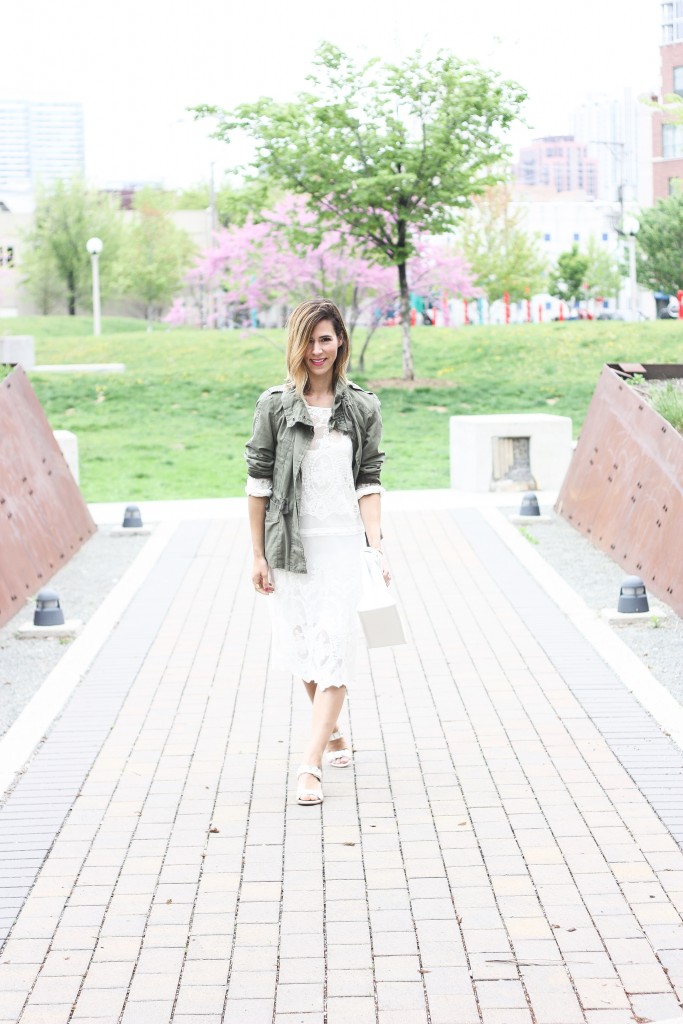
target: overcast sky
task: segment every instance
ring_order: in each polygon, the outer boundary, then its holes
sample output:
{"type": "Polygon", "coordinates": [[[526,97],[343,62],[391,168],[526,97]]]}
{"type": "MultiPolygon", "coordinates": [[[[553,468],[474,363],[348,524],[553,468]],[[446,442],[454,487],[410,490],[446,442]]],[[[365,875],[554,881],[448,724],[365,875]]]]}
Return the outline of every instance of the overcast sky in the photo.
{"type": "MultiPolygon", "coordinates": [[[[474,58],[520,82],[530,94],[525,113],[534,135],[569,133],[573,108],[591,93],[619,97],[627,87],[636,95],[659,90],[659,1],[655,0],[572,0],[568,3],[533,0],[464,0],[346,0],[336,5],[315,0],[242,0],[238,3],[211,0],[6,0],[2,16],[0,99],[79,100],[86,106],[86,175],[96,186],[148,179],[174,186],[207,180],[212,159],[218,170],[239,158],[228,146],[206,142],[207,125],[193,124],[184,109],[202,101],[228,106],[266,94],[287,100],[302,87],[318,42],[327,38],[355,56],[394,59],[420,47],[429,53],[442,46],[462,58],[474,58]]],[[[512,142],[518,146],[530,133],[517,128],[512,142]]]]}

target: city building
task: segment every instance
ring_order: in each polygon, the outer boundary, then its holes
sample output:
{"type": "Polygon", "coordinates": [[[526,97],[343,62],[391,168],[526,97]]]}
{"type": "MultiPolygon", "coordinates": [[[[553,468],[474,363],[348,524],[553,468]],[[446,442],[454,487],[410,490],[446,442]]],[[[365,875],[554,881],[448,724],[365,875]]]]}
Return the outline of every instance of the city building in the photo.
{"type": "Polygon", "coordinates": [[[83,107],[80,103],[60,102],[36,102],[9,100],[0,100],[0,198],[10,205],[12,196],[25,196],[33,193],[39,184],[48,185],[56,180],[70,178],[75,174],[84,172],[84,138],[83,107]]]}
{"type": "Polygon", "coordinates": [[[538,187],[557,193],[581,193],[595,199],[598,194],[598,168],[597,161],[588,155],[587,146],[568,135],[558,135],[536,139],[530,144],[521,148],[516,174],[518,184],[525,189],[538,187]]]}
{"type": "Polygon", "coordinates": [[[636,97],[626,88],[620,96],[595,95],[587,96],[574,111],[573,120],[574,138],[586,146],[587,155],[597,164],[597,187],[596,199],[621,205],[633,202],[645,207],[652,205],[652,124],[653,108],[647,102],[652,96],[636,97]]]}
{"type": "MultiPolygon", "coordinates": [[[[676,116],[657,111],[653,119],[653,196],[655,200],[667,197],[683,180],[683,123],[676,123],[676,116]]],[[[662,17],[662,39],[660,47],[661,77],[661,96],[665,103],[668,96],[675,95],[683,98],[683,3],[679,0],[661,3],[662,17]]],[[[683,114],[683,104],[680,109],[683,114]]]]}
{"type": "Polygon", "coordinates": [[[524,230],[538,240],[538,249],[543,255],[548,265],[553,264],[559,255],[576,245],[584,251],[591,238],[595,243],[609,251],[614,251],[617,239],[614,227],[615,208],[613,203],[575,199],[560,201],[550,196],[544,201],[526,202],[523,195],[516,194],[511,206],[512,210],[521,214],[523,219],[522,223],[524,230]]]}

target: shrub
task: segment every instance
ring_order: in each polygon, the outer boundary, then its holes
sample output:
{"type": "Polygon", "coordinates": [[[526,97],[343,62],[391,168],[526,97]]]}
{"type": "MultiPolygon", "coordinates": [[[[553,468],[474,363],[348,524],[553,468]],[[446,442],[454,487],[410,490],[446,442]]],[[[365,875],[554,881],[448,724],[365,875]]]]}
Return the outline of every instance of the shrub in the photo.
{"type": "Polygon", "coordinates": [[[664,385],[652,390],[650,394],[651,403],[658,413],[672,425],[679,433],[683,433],[683,382],[669,380],[664,385]]]}

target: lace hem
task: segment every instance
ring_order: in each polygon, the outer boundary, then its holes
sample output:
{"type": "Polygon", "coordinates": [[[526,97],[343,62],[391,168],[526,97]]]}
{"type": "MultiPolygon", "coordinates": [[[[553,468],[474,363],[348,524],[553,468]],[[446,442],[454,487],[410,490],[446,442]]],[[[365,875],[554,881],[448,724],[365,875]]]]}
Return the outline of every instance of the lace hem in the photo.
{"type": "Polygon", "coordinates": [[[268,601],[273,629],[272,661],[304,680],[314,680],[323,690],[333,686],[353,686],[355,678],[354,659],[357,641],[360,636],[360,625],[356,610],[361,594],[361,554],[364,543],[362,536],[343,536],[305,537],[304,547],[308,571],[304,575],[273,569],[274,592],[268,601]]]}

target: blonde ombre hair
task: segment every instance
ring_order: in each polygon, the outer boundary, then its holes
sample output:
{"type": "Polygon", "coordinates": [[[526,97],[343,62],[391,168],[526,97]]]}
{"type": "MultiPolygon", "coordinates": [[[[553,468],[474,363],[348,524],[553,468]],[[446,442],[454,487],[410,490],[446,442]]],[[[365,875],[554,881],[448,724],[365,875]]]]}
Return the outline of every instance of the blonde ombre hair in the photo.
{"type": "Polygon", "coordinates": [[[287,371],[287,384],[295,388],[299,395],[303,396],[307,389],[309,378],[304,362],[308,344],[314,329],[322,320],[329,320],[332,324],[336,335],[342,342],[338,349],[333,369],[333,390],[339,379],[346,380],[346,369],[350,355],[350,347],[348,333],[341,312],[334,302],[324,299],[313,299],[299,304],[290,315],[287,324],[286,361],[287,371]]]}

